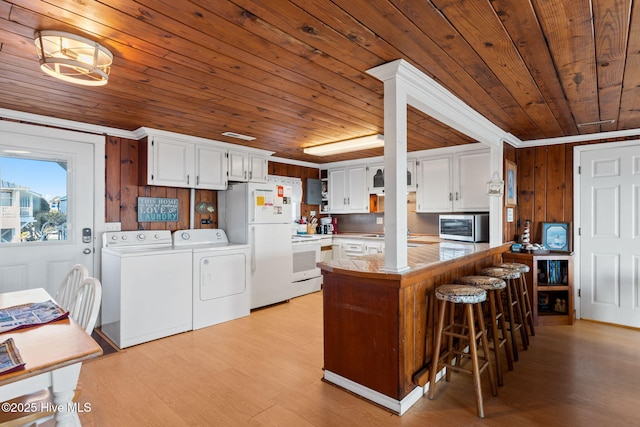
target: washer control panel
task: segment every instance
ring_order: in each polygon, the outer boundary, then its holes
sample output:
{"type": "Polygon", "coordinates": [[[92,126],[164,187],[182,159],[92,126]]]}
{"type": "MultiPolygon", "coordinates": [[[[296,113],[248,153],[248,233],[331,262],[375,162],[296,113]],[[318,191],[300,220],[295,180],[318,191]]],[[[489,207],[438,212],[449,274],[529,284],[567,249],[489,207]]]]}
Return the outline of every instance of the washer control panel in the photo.
{"type": "Polygon", "coordinates": [[[171,231],[169,230],[138,230],[136,231],[124,231],[106,232],[103,236],[103,247],[108,247],[112,248],[116,247],[147,246],[154,246],[158,247],[165,246],[172,246],[171,231]]]}

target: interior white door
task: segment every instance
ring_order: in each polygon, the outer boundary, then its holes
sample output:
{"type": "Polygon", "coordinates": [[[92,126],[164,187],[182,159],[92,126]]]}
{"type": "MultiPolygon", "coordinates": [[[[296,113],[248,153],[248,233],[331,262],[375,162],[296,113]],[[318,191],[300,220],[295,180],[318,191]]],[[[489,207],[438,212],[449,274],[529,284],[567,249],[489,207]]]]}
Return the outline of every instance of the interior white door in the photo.
{"type": "Polygon", "coordinates": [[[580,256],[581,318],[635,327],[640,327],[640,288],[639,284],[640,256],[640,145],[629,146],[582,151],[580,158],[581,171],[580,178],[580,221],[581,227],[580,256]]]}
{"type": "MultiPolygon", "coordinates": [[[[50,137],[0,131],[0,157],[6,160],[4,171],[0,169],[2,205],[0,220],[2,239],[0,243],[0,292],[42,287],[46,289],[51,295],[55,295],[65,274],[76,262],[85,265],[93,276],[94,269],[94,214],[95,198],[103,195],[96,195],[94,189],[94,144],[50,137]],[[66,182],[52,201],[46,199],[52,195],[45,195],[37,186],[47,187],[47,178],[44,165],[52,165],[53,170],[61,170],[66,182]],[[22,169],[29,168],[27,175],[20,175],[15,169],[11,173],[9,166],[10,162],[18,162],[22,169]],[[29,181],[38,174],[43,174],[37,184],[16,181],[29,181]],[[56,221],[51,221],[50,217],[56,217],[56,221]]],[[[49,129],[46,134],[56,134],[49,129]]]]}

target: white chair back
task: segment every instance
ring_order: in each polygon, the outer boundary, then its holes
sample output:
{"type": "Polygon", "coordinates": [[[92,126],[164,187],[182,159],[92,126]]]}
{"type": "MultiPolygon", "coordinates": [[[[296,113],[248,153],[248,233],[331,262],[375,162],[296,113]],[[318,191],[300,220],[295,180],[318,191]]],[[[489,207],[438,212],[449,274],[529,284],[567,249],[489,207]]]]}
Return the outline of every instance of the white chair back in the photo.
{"type": "Polygon", "coordinates": [[[75,264],[67,274],[60,287],[55,297],[55,301],[65,310],[69,310],[69,308],[76,291],[80,286],[84,279],[89,276],[88,269],[84,266],[80,264],[75,264]]]}
{"type": "Polygon", "coordinates": [[[73,298],[69,309],[70,317],[83,327],[88,334],[91,334],[95,325],[100,307],[102,294],[101,284],[99,280],[92,277],[85,278],[81,285],[77,290],[73,298]]]}

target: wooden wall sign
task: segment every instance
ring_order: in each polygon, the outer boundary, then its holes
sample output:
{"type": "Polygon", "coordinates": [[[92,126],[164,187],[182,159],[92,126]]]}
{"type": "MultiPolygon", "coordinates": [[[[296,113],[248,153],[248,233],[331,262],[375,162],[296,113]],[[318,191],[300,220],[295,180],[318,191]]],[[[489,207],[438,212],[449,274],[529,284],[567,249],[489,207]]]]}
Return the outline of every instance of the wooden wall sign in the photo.
{"type": "Polygon", "coordinates": [[[160,198],[138,197],[138,222],[165,222],[178,221],[178,198],[160,198]]]}

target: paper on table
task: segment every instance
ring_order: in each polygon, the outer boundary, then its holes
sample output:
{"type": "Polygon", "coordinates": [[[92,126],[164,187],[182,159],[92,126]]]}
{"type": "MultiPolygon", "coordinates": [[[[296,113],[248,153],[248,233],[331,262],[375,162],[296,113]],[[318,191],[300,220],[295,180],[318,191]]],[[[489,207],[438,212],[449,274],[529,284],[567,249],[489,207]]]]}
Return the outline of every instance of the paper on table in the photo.
{"type": "Polygon", "coordinates": [[[20,353],[16,347],[13,338],[9,338],[0,344],[0,374],[5,374],[22,368],[25,366],[25,362],[22,359],[20,353]]]}
{"type": "Polygon", "coordinates": [[[42,302],[19,305],[6,308],[0,310],[0,333],[2,333],[17,329],[41,325],[68,317],[69,313],[51,300],[42,302]]]}

